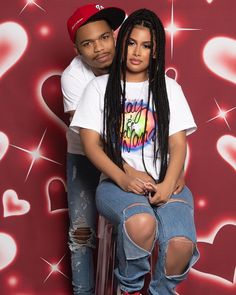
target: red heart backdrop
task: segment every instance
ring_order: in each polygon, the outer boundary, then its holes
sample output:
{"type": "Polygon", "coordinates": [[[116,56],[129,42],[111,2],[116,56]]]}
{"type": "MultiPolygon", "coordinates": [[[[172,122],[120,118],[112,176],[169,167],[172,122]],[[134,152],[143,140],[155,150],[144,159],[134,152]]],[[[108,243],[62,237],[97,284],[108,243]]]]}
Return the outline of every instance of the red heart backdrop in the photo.
{"type": "MultiPolygon", "coordinates": [[[[66,31],[66,21],[77,6],[85,4],[89,1],[65,0],[9,0],[0,2],[1,19],[0,24],[0,169],[0,281],[1,295],[45,295],[49,294],[62,295],[72,294],[70,283],[70,263],[67,241],[68,218],[66,207],[65,168],[66,141],[65,136],[65,117],[62,110],[62,99],[59,80],[62,71],[74,56],[73,48],[66,31]]],[[[135,9],[144,7],[154,10],[161,18],[166,29],[167,43],[166,58],[167,74],[175,78],[182,85],[198,125],[198,131],[188,139],[188,167],[185,180],[195,195],[195,215],[199,246],[202,256],[191,272],[187,281],[177,288],[180,295],[231,295],[236,294],[235,256],[236,242],[235,192],[233,186],[236,169],[236,41],[235,14],[236,4],[234,0],[187,0],[131,1],[117,0],[105,1],[100,0],[100,4],[106,6],[114,5],[124,8],[128,14],[135,9]]]]}

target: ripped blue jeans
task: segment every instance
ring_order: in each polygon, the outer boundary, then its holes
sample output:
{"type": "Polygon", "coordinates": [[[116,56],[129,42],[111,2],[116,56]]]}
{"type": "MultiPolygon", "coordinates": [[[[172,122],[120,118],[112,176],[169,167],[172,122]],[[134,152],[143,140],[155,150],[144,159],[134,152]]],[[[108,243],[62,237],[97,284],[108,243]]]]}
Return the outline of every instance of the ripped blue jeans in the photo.
{"type": "Polygon", "coordinates": [[[69,246],[71,253],[72,281],[74,295],[94,295],[94,275],[93,254],[95,246],[95,239],[97,216],[97,212],[95,204],[95,194],[96,188],[99,182],[100,173],[91,163],[88,158],[82,155],[67,153],[67,190],[70,225],[69,234],[69,246]]]}
{"type": "Polygon", "coordinates": [[[156,242],[159,250],[157,262],[148,290],[149,294],[154,295],[162,295],[175,294],[175,288],[179,283],[185,279],[192,265],[197,261],[199,254],[196,245],[196,235],[193,214],[193,199],[190,190],[186,187],[178,195],[172,195],[169,202],[161,206],[151,206],[146,197],[144,196],[126,192],[122,190],[110,180],[105,180],[99,184],[96,194],[96,201],[98,212],[113,224],[117,226],[117,252],[118,266],[115,270],[115,274],[119,282],[121,290],[131,293],[142,289],[144,285],[144,278],[146,274],[150,272],[150,267],[149,258],[156,242]],[[154,217],[156,221],[156,233],[152,248],[149,252],[133,242],[127,232],[125,224],[128,218],[140,213],[147,213],[154,217]],[[189,260],[183,272],[179,275],[168,275],[166,272],[166,259],[169,242],[177,238],[183,238],[191,243],[192,249],[189,260]]]}

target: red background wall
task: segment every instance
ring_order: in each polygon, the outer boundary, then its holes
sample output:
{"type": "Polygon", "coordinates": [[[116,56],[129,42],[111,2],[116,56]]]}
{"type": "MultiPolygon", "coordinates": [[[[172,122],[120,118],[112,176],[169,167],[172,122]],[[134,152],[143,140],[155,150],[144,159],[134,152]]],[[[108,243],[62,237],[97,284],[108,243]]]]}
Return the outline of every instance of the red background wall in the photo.
{"type": "MultiPolygon", "coordinates": [[[[37,0],[28,5],[26,0],[7,0],[0,3],[0,143],[0,295],[31,295],[40,294],[71,295],[69,253],[67,247],[67,234],[68,220],[66,207],[65,166],[66,140],[60,88],[60,74],[74,56],[73,48],[66,31],[66,20],[75,8],[89,1],[37,0]],[[53,271],[52,265],[57,265],[53,271]]],[[[236,99],[235,95],[236,79],[236,36],[235,15],[236,3],[232,0],[199,0],[119,1],[111,0],[98,3],[107,6],[118,6],[126,9],[128,14],[135,9],[144,7],[154,10],[161,18],[167,31],[166,65],[169,69],[167,74],[175,78],[182,85],[198,125],[198,131],[188,138],[189,150],[186,168],[186,181],[195,195],[195,215],[201,259],[195,266],[186,282],[179,287],[178,292],[183,295],[231,295],[236,294],[235,257],[236,241],[235,193],[234,186],[236,168],[236,99]],[[169,26],[172,21],[172,32],[169,26]]]]}

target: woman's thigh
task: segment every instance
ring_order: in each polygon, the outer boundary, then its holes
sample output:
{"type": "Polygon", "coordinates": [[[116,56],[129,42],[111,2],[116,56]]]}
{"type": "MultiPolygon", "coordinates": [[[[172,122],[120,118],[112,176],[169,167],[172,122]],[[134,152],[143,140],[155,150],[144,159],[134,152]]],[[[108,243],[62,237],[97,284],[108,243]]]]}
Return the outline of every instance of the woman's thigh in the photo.
{"type": "Polygon", "coordinates": [[[159,234],[159,242],[166,242],[170,239],[177,236],[182,236],[192,240],[195,244],[196,240],[196,233],[194,221],[194,217],[193,198],[190,190],[186,186],[180,193],[176,195],[172,195],[169,201],[163,205],[159,207],[155,207],[154,210],[157,217],[158,222],[159,234]]]}
{"type": "Polygon", "coordinates": [[[129,214],[132,215],[140,213],[148,213],[154,215],[153,210],[146,197],[142,195],[135,194],[130,192],[125,192],[113,182],[109,180],[103,180],[99,185],[96,192],[96,203],[98,212],[114,224],[120,224],[121,220],[129,217],[129,214]],[[127,210],[130,208],[133,210],[127,210]]]}

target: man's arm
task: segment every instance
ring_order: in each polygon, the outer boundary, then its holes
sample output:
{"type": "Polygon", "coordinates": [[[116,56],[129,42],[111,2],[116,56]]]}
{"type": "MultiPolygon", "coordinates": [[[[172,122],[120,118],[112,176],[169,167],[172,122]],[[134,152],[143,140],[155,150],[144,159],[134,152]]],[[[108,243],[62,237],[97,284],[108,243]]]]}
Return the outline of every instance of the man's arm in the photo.
{"type": "Polygon", "coordinates": [[[71,111],[73,110],[69,111],[68,111],[64,113],[68,114],[69,118],[69,122],[71,122],[72,119],[75,112],[75,110],[71,111]]]}
{"type": "Polygon", "coordinates": [[[62,73],[61,80],[61,88],[63,96],[64,112],[68,114],[69,114],[70,118],[72,118],[77,107],[79,101],[82,96],[83,91],[86,85],[84,80],[79,71],[77,76],[73,75],[68,68],[62,73]]]}

